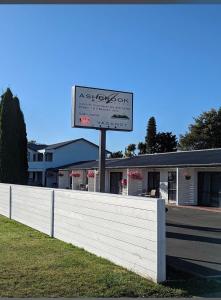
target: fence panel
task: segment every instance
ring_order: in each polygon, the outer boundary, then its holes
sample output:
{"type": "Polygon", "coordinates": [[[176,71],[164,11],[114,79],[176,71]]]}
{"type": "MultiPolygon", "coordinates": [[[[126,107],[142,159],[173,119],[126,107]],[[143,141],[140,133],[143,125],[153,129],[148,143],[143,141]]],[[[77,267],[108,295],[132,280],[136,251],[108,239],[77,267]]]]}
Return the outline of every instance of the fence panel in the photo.
{"type": "Polygon", "coordinates": [[[52,189],[49,189],[37,187],[24,186],[16,185],[12,185],[12,219],[16,220],[33,228],[43,232],[50,235],[51,233],[51,201],[52,189]]]}
{"type": "Polygon", "coordinates": [[[45,188],[16,185],[0,184],[0,214],[10,217],[11,211],[11,218],[40,231],[64,241],[70,243],[111,261],[156,282],[161,282],[166,279],[165,252],[165,204],[163,199],[149,199],[138,197],[99,193],[45,188]],[[11,202],[10,199],[10,186],[11,188],[11,202]]]}
{"type": "Polygon", "coordinates": [[[10,217],[10,185],[6,184],[0,183],[0,214],[6,216],[6,217],[10,217]]]}
{"type": "Polygon", "coordinates": [[[55,190],[54,227],[54,236],[60,239],[73,244],[127,268],[143,276],[158,282],[165,280],[165,209],[164,200],[160,199],[147,199],[139,197],[117,195],[85,192],[77,191],[55,190]]]}

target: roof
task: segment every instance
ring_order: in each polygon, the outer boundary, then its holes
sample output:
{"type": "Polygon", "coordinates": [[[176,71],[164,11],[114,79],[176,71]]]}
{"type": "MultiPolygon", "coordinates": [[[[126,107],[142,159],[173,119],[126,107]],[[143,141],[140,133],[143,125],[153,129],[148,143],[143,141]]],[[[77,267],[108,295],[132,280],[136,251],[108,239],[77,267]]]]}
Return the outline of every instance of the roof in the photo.
{"type": "Polygon", "coordinates": [[[44,149],[49,145],[44,144],[40,144],[29,142],[28,143],[28,148],[34,151],[38,151],[39,150],[44,149]]]}
{"type": "MultiPolygon", "coordinates": [[[[52,150],[60,148],[64,146],[66,146],[70,144],[75,143],[79,141],[83,141],[97,148],[98,148],[98,145],[95,144],[83,138],[78,138],[80,139],[71,140],[67,141],[54,144],[48,145],[46,148],[46,150],[52,150]]],[[[106,150],[106,152],[111,153],[110,151],[106,150]]]]}
{"type": "MultiPolygon", "coordinates": [[[[83,141],[97,148],[99,147],[99,146],[83,138],[78,138],[80,139],[71,140],[63,142],[53,144],[49,145],[44,144],[28,143],[28,148],[29,148],[34,151],[37,151],[43,149],[48,150],[52,150],[60,148],[79,141],[83,141]]],[[[110,151],[106,150],[107,153],[111,153],[110,151]]]]}
{"type": "MultiPolygon", "coordinates": [[[[192,151],[182,151],[166,153],[154,154],[150,154],[140,155],[133,157],[129,158],[113,159],[106,159],[106,168],[125,168],[150,167],[154,168],[161,167],[184,167],[217,166],[221,166],[221,149],[219,148],[217,149],[196,150],[192,151]]],[[[74,165],[68,167],[73,167],[73,169],[94,169],[98,168],[98,163],[97,159],[92,161],[75,163],[74,165]]]]}

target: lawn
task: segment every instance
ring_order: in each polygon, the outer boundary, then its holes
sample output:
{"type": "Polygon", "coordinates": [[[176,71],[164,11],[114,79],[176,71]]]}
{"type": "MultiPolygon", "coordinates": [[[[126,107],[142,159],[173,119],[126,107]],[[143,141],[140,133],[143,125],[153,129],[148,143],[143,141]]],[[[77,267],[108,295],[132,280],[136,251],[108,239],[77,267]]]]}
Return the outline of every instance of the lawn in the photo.
{"type": "Polygon", "coordinates": [[[4,217],[0,215],[0,297],[109,297],[180,297],[196,295],[203,289],[207,292],[208,290],[215,291],[218,286],[216,282],[208,282],[183,276],[183,274],[169,270],[169,281],[163,284],[156,284],[135,274],[115,265],[110,262],[71,245],[50,237],[28,227],[4,217]],[[174,282],[174,278],[179,279],[174,282]]]}
{"type": "Polygon", "coordinates": [[[91,254],[81,249],[48,236],[21,224],[0,216],[0,247],[1,251],[0,260],[0,297],[78,297],[82,296],[89,297],[120,297],[124,296],[139,297],[179,297],[186,294],[180,290],[154,283],[111,263],[108,261],[91,254]]]}

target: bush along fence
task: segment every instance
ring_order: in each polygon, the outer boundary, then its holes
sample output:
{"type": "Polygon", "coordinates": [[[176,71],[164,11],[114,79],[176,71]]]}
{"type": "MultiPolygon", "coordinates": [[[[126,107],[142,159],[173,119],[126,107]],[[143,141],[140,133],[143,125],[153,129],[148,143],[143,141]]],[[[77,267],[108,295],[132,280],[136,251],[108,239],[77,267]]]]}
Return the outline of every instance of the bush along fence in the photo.
{"type": "Polygon", "coordinates": [[[0,214],[22,223],[49,235],[82,248],[92,253],[107,259],[136,273],[157,282],[165,281],[166,277],[165,255],[165,204],[163,199],[155,199],[90,192],[44,188],[27,186],[4,184],[0,184],[0,214]]]}

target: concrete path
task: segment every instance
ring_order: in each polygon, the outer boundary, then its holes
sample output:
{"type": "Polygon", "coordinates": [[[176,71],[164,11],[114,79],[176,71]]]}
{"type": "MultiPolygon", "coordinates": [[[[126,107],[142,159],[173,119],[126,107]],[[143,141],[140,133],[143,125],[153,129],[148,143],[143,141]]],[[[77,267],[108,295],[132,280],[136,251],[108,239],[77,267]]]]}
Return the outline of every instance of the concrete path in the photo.
{"type": "Polygon", "coordinates": [[[167,264],[173,266],[174,268],[189,272],[198,276],[212,278],[221,278],[221,213],[187,208],[170,207],[170,206],[167,213],[167,264]]]}

